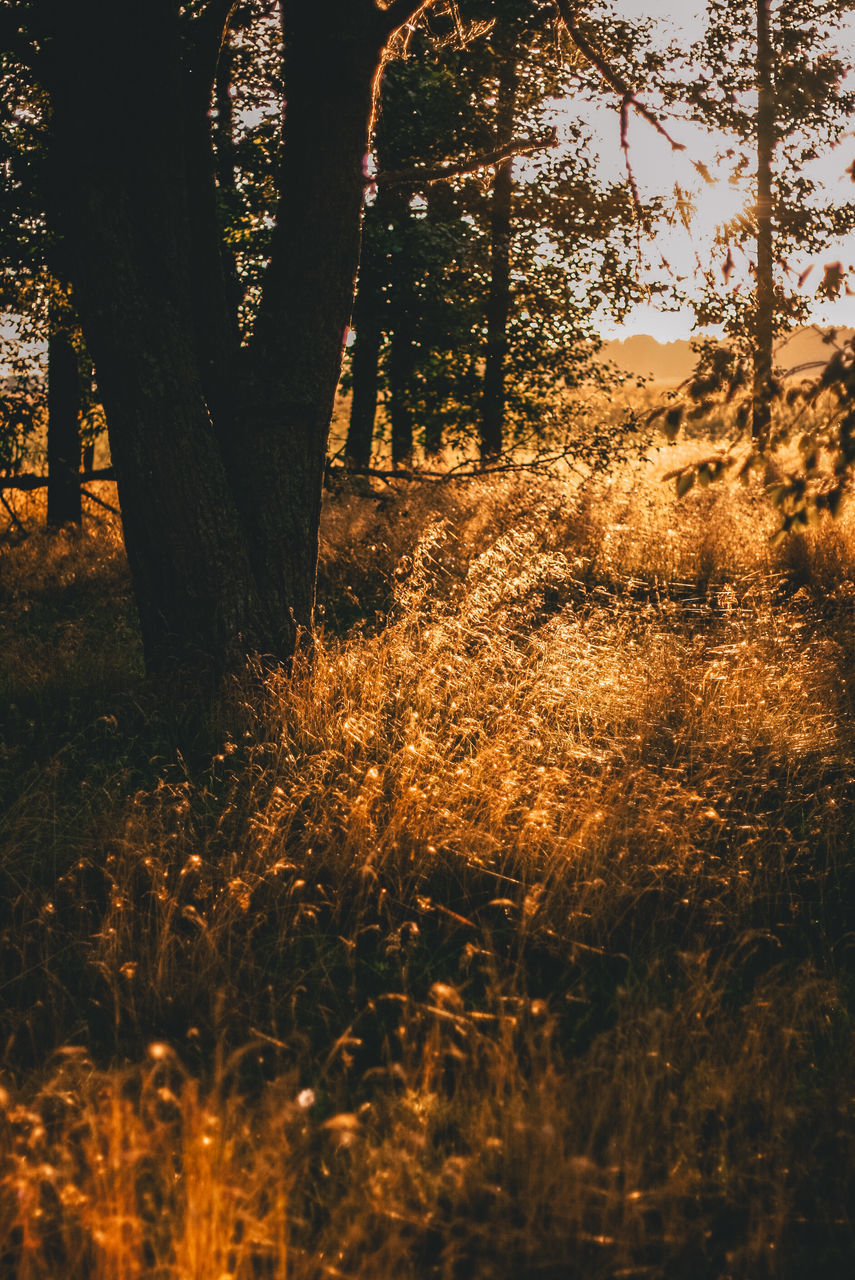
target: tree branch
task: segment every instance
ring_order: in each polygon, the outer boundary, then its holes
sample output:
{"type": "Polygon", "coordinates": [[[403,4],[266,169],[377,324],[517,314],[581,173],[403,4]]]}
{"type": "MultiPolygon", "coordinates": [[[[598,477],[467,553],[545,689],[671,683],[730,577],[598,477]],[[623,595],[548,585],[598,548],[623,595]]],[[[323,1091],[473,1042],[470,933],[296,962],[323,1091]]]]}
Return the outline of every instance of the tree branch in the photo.
{"type": "Polygon", "coordinates": [[[0,501],[9,515],[14,527],[26,534],[25,527],[15,511],[3,493],[0,491],[0,501]]]}
{"type": "Polygon", "coordinates": [[[116,507],[105,501],[85,488],[81,488],[81,495],[90,501],[105,509],[109,512],[117,516],[121,516],[121,511],[116,507]]]}
{"type": "Polygon", "coordinates": [[[482,169],[494,166],[514,157],[533,153],[557,145],[557,130],[553,128],[540,138],[515,139],[505,145],[471,159],[457,162],[451,161],[429,168],[413,168],[382,172],[366,180],[366,184],[385,188],[418,190],[438,182],[475,173],[482,169]]]}
{"type": "MultiPolygon", "coordinates": [[[[47,476],[27,474],[10,477],[0,477],[0,492],[8,490],[30,491],[47,486],[50,480],[47,476]]],[[[75,478],[82,484],[97,480],[115,480],[115,473],[113,467],[105,467],[75,474],[75,478]]],[[[86,496],[95,497],[90,494],[86,496]]]]}
{"type": "Polygon", "coordinates": [[[389,37],[406,24],[416,22],[434,2],[434,0],[388,0],[384,7],[376,9],[382,31],[389,37]]]}
{"type": "Polygon", "coordinates": [[[580,28],[576,19],[576,7],[573,0],[554,0],[555,6],[560,18],[572,41],[583,55],[595,68],[609,87],[622,98],[624,112],[629,104],[666,140],[674,151],[685,151],[685,145],[674,140],[653,111],[643,103],[638,100],[633,89],[611,65],[605,55],[596,48],[580,28]]]}
{"type": "Polygon", "coordinates": [[[350,477],[354,478],[366,476],[383,480],[426,481],[445,483],[452,481],[476,480],[493,475],[537,470],[569,461],[575,457],[574,446],[567,446],[551,452],[545,452],[527,460],[516,459],[507,454],[499,456],[490,466],[478,467],[467,461],[447,470],[415,469],[408,468],[386,469],[369,467],[361,468],[329,464],[326,469],[326,478],[350,477]]]}

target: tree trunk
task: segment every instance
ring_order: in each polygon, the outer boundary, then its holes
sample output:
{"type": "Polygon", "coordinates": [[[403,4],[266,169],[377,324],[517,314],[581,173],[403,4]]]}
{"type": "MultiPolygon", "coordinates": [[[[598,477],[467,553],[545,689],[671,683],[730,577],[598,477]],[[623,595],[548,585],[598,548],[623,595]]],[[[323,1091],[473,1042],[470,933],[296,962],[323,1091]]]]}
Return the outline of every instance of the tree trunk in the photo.
{"type": "Polygon", "coordinates": [[[757,120],[757,234],[756,245],[757,259],[752,429],[754,440],[768,435],[771,419],[772,373],[774,327],[773,230],[772,203],[772,166],[775,144],[775,114],[774,57],[770,32],[771,0],[757,0],[757,75],[758,97],[757,120]]]}
{"type": "MultiPolygon", "coordinates": [[[[510,308],[510,254],[513,186],[512,177],[513,159],[508,159],[495,168],[490,227],[491,245],[490,255],[491,271],[490,291],[487,308],[487,333],[486,358],[482,394],[480,441],[480,455],[482,464],[496,458],[502,451],[505,408],[505,361],[507,350],[507,327],[510,308]]],[[[497,146],[507,145],[513,137],[518,78],[516,53],[512,49],[503,55],[499,68],[497,115],[497,146]]]]}
{"type": "MultiPolygon", "coordinates": [[[[87,351],[78,361],[78,368],[80,375],[82,414],[82,419],[100,403],[100,393],[95,382],[94,369],[87,351]]],[[[95,451],[95,438],[89,433],[82,445],[82,471],[90,471],[94,469],[95,451]]]]}
{"type": "Polygon", "coordinates": [[[413,370],[412,349],[410,337],[403,317],[399,315],[398,323],[391,333],[389,352],[389,393],[388,410],[391,427],[392,463],[394,468],[411,465],[414,445],[413,415],[407,400],[408,382],[413,370]]]}
{"type": "Polygon", "coordinates": [[[126,545],[139,612],[147,665],[153,669],[177,663],[226,662],[244,645],[263,647],[271,638],[257,623],[258,603],[246,550],[212,427],[203,384],[205,354],[199,347],[193,294],[195,253],[186,151],[192,135],[182,77],[177,16],[166,0],[130,12],[101,0],[87,0],[69,9],[57,4],[55,57],[50,80],[54,111],[54,196],[86,339],[98,369],[120,499],[126,545]]]}
{"type": "MultiPolygon", "coordinates": [[[[459,218],[459,195],[449,183],[438,182],[430,185],[426,193],[428,221],[438,241],[459,218]]],[[[424,424],[424,449],[426,458],[437,459],[442,451],[444,443],[444,414],[435,408],[433,412],[427,412],[424,424]]],[[[432,283],[428,274],[427,283],[428,289],[433,289],[434,296],[442,294],[445,305],[449,305],[448,284],[443,278],[443,262],[437,266],[434,260],[431,265],[436,274],[436,282],[432,283]]],[[[443,317],[438,321],[441,327],[434,339],[435,345],[440,349],[449,345],[449,332],[443,317]]],[[[458,378],[452,394],[459,403],[471,402],[471,397],[458,378]]],[[[451,384],[446,380],[444,389],[447,396],[451,384]]],[[[480,380],[476,374],[475,385],[479,386],[480,380]]]]}
{"type": "Polygon", "coordinates": [[[70,523],[79,525],[81,521],[81,500],[79,476],[81,456],[80,418],[81,394],[77,355],[65,325],[56,315],[56,309],[52,307],[48,343],[48,395],[47,461],[48,466],[47,524],[56,527],[70,523]]]}
{"type": "Polygon", "coordinates": [[[414,425],[409,396],[414,367],[414,342],[418,302],[415,293],[411,264],[407,253],[412,215],[407,194],[398,190],[389,193],[389,219],[394,224],[397,243],[391,260],[390,301],[390,334],[388,358],[388,411],[391,427],[393,467],[411,465],[414,445],[414,425]]]}
{"type": "Polygon", "coordinates": [[[380,354],[382,338],[382,276],[377,245],[366,239],[363,245],[353,317],[356,336],[351,358],[352,394],[348,433],[345,452],[351,467],[356,470],[366,470],[370,464],[378,400],[380,354]]]}
{"type": "Polygon", "coordinates": [[[299,627],[311,627],[326,445],[358,257],[363,171],[376,74],[389,20],[372,5],[336,0],[283,6],[288,98],[280,204],[260,312],[250,348],[239,351],[216,227],[215,162],[206,115],[214,73],[190,55],[175,2],[160,0],[129,9],[106,0],[82,0],[72,7],[54,0],[47,68],[53,108],[53,192],[88,344],[96,364],[107,417],[128,552],[149,668],[209,662],[220,668],[251,649],[285,660],[294,652],[299,627]]]}
{"type": "Polygon", "coordinates": [[[353,301],[375,81],[383,42],[352,0],[328,0],[325,4],[283,5],[287,99],[282,190],[261,308],[243,370],[242,439],[236,451],[233,436],[222,442],[249,545],[254,572],[263,596],[285,624],[279,647],[291,652],[299,628],[311,629],[314,607],[321,497],[330,422],[353,301]]]}

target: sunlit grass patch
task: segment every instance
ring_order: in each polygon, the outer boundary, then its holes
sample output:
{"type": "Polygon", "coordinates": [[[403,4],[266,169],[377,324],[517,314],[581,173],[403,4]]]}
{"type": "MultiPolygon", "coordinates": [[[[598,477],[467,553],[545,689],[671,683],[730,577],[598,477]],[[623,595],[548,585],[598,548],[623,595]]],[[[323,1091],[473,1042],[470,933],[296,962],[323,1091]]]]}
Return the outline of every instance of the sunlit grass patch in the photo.
{"type": "MultiPolygon", "coordinates": [[[[134,682],[134,643],[118,633],[103,684],[72,663],[45,671],[27,647],[29,599],[59,599],[50,581],[91,583],[88,649],[112,616],[97,585],[123,579],[109,535],[93,569],[89,543],[46,543],[44,565],[17,563],[5,678],[52,712],[41,733],[62,765],[53,782],[31,771],[9,810],[17,867],[0,932],[7,1101],[0,1183],[0,1256],[16,1276],[323,1277],[794,1276],[843,1274],[851,1256],[852,987],[850,947],[853,766],[851,624],[847,611],[855,554],[848,518],[773,549],[758,489],[713,485],[677,503],[658,463],[587,486],[547,478],[495,479],[404,491],[383,501],[350,492],[330,499],[324,529],[321,635],[288,676],[248,669],[199,712],[195,755],[168,750],[152,693],[134,682]],[[61,688],[73,692],[80,712],[57,710],[61,688]],[[33,850],[55,849],[54,866],[35,865],[33,850]]],[[[46,614],[31,630],[43,645],[58,645],[46,614]]]]}

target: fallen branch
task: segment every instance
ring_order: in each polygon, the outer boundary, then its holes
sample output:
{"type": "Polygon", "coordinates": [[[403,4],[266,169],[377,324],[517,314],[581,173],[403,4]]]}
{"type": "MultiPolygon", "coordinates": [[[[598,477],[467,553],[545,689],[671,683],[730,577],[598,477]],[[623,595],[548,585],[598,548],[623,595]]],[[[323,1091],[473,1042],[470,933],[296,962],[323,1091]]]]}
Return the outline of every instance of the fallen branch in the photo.
{"type": "Polygon", "coordinates": [[[121,515],[120,510],[116,507],[105,501],[85,488],[81,486],[81,496],[98,505],[105,509],[109,512],[117,516],[121,515]]]}
{"type": "MultiPolygon", "coordinates": [[[[29,491],[48,486],[50,481],[48,476],[25,474],[11,477],[0,477],[0,491],[7,490],[18,490],[29,491]]],[[[99,480],[112,481],[116,479],[113,467],[105,467],[77,473],[76,477],[81,484],[99,480]]],[[[92,497],[95,495],[86,495],[92,497]]]]}
{"type": "Polygon", "coordinates": [[[12,527],[19,529],[22,533],[26,533],[26,529],[14,509],[3,494],[0,492],[0,500],[10,517],[12,523],[12,527]]]}
{"type": "Polygon", "coordinates": [[[392,480],[419,481],[425,480],[440,483],[459,480],[475,480],[498,474],[533,470],[557,464],[575,456],[575,450],[570,446],[550,454],[543,454],[527,461],[516,460],[509,458],[487,467],[476,468],[462,462],[458,467],[443,471],[437,470],[402,468],[395,469],[363,468],[355,469],[344,465],[327,467],[327,477],[370,477],[388,481],[392,480]]]}

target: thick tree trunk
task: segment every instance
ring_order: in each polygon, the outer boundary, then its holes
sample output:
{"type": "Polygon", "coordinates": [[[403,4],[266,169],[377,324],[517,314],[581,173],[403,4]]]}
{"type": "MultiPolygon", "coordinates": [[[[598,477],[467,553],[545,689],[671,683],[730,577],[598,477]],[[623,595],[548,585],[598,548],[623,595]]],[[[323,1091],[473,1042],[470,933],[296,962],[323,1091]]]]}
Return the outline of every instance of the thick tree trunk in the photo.
{"type": "Polygon", "coordinates": [[[771,420],[772,374],[774,328],[773,227],[772,204],[772,167],[775,144],[775,114],[774,57],[770,32],[771,0],[757,0],[757,74],[758,96],[757,123],[757,205],[756,214],[757,232],[756,247],[757,259],[752,429],[753,438],[758,439],[767,436],[771,420]]]}
{"type": "Polygon", "coordinates": [[[312,627],[322,486],[329,432],[346,331],[350,321],[359,251],[365,165],[376,75],[383,41],[351,0],[329,0],[324,4],[285,5],[283,25],[287,95],[282,192],[262,304],[244,367],[242,417],[246,429],[237,451],[223,440],[238,505],[247,534],[254,573],[263,596],[288,623],[280,643],[288,652],[295,643],[297,629],[312,627]]]}
{"type": "Polygon", "coordinates": [[[285,7],[288,101],[280,208],[256,331],[249,351],[238,352],[216,227],[214,157],[205,117],[213,75],[189,58],[174,0],[158,0],[128,9],[109,0],[83,0],[72,6],[53,0],[48,69],[54,120],[54,195],[87,341],[98,369],[148,667],[205,661],[221,667],[249,649],[285,659],[293,652],[299,627],[311,626],[326,443],[357,264],[365,150],[385,20],[372,5],[339,0],[285,7]]]}
{"type": "Polygon", "coordinates": [[[77,355],[66,328],[54,313],[51,318],[48,342],[48,418],[47,441],[48,483],[47,524],[56,527],[69,523],[81,524],[80,466],[81,456],[80,418],[81,392],[77,355]]]}
{"type": "Polygon", "coordinates": [[[246,646],[269,647],[271,636],[262,626],[245,544],[214,435],[203,383],[205,355],[199,348],[193,290],[196,228],[191,226],[186,151],[190,135],[177,18],[167,0],[130,11],[100,0],[88,0],[73,7],[56,6],[56,47],[50,82],[54,108],[54,195],[84,331],[98,369],[122,511],[126,546],[138,605],[147,664],[152,669],[173,663],[225,662],[246,646]]]}
{"type": "MultiPolygon", "coordinates": [[[[480,453],[482,464],[494,459],[502,452],[505,409],[505,361],[507,350],[507,327],[510,310],[510,255],[513,187],[512,174],[513,159],[496,166],[492,198],[490,234],[491,238],[491,278],[487,312],[486,360],[483,383],[480,434],[480,453]]],[[[507,145],[513,137],[518,80],[516,52],[511,50],[504,54],[499,66],[497,113],[497,146],[507,145]]]]}

